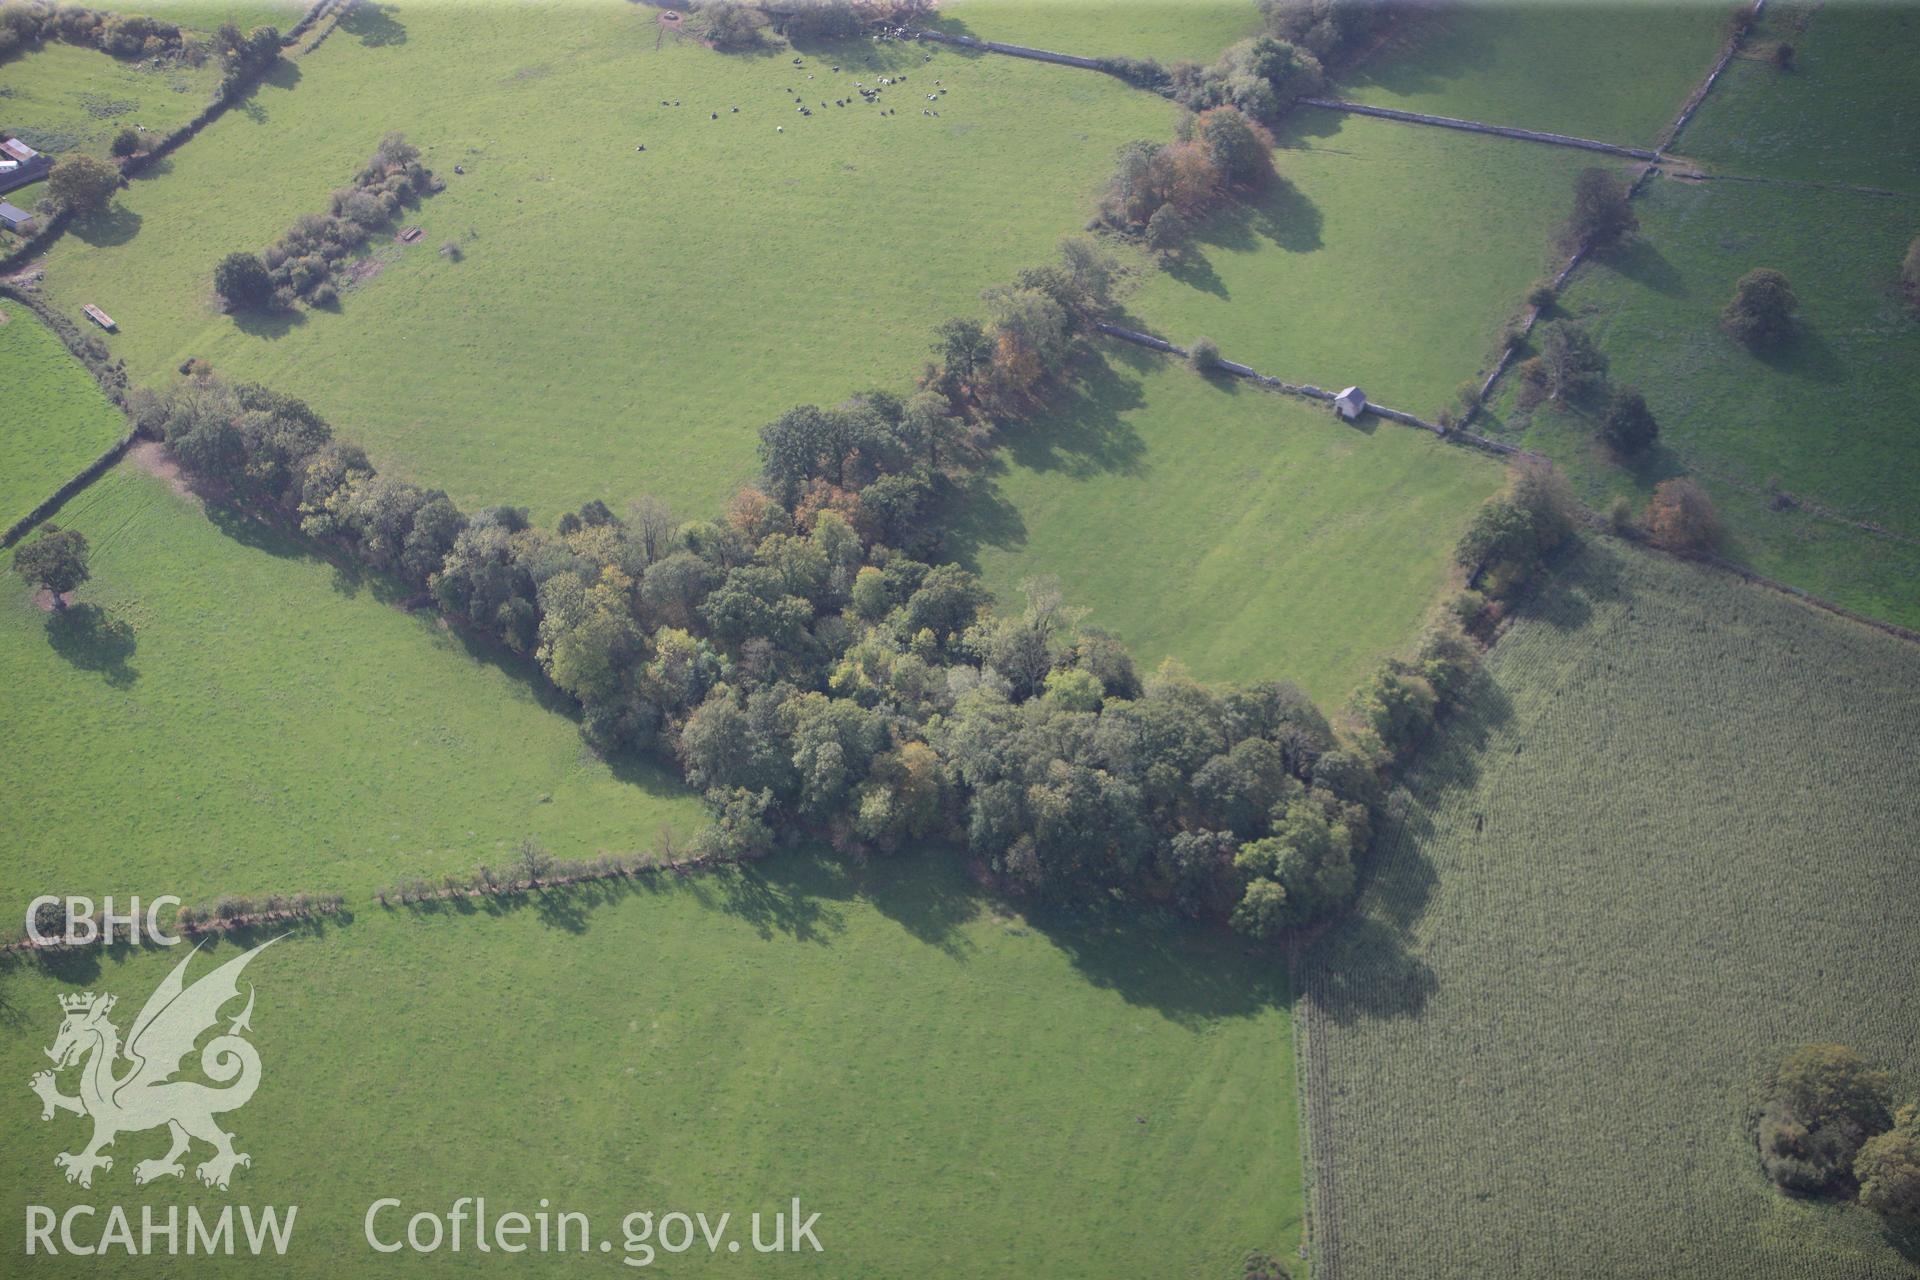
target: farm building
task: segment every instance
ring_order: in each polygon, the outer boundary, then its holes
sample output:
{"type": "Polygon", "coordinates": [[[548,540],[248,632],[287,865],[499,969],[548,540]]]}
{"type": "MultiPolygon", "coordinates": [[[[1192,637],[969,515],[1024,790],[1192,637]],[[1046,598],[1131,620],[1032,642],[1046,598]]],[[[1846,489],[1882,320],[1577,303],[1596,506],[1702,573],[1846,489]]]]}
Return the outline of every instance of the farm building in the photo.
{"type": "Polygon", "coordinates": [[[97,306],[92,304],[85,304],[82,308],[83,313],[103,329],[109,331],[115,330],[117,324],[110,316],[97,306]]]}
{"type": "Polygon", "coordinates": [[[45,178],[51,167],[51,161],[43,154],[16,138],[0,139],[0,194],[45,178]]]}
{"type": "Polygon", "coordinates": [[[0,201],[0,225],[11,231],[22,231],[32,220],[32,214],[4,201],[0,201]]]}
{"type": "Polygon", "coordinates": [[[1333,401],[1336,411],[1344,420],[1352,421],[1359,417],[1366,409],[1367,401],[1364,391],[1356,386],[1351,386],[1337,393],[1333,401]]]}

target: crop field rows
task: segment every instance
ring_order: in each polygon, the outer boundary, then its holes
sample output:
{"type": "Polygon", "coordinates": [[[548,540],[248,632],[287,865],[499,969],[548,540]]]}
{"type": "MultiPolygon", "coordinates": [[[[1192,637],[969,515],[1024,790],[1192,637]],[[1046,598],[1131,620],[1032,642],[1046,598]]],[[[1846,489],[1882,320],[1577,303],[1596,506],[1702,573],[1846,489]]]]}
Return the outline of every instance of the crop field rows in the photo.
{"type": "Polygon", "coordinates": [[[1307,1102],[1323,1185],[1314,1192],[1320,1275],[1549,1276],[1581,1271],[1620,1277],[1754,1274],[1864,1278],[1908,1274],[1871,1214],[1852,1205],[1784,1198],[1760,1177],[1745,1120],[1746,1090],[1781,1053],[1802,1042],[1847,1042],[1896,1072],[1905,1093],[1920,1085],[1920,1008],[1910,976],[1920,964],[1920,903],[1910,891],[1920,653],[1911,645],[1810,611],[1786,598],[1602,541],[1565,566],[1494,651],[1480,695],[1427,752],[1410,781],[1410,814],[1384,841],[1358,911],[1306,954],[1302,980],[1312,1082],[1307,1102]]]}

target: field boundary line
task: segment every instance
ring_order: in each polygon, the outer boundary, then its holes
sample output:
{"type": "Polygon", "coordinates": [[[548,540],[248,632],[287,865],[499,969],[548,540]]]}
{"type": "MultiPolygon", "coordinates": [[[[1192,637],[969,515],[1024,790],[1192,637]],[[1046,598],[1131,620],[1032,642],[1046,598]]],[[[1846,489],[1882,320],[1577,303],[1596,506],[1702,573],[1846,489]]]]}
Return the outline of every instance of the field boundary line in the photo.
{"type": "Polygon", "coordinates": [[[7,528],[0,538],[0,551],[10,548],[29,532],[58,512],[61,507],[120,461],[141,436],[137,427],[131,429],[81,470],[62,484],[53,494],[7,528]]]}
{"type": "Polygon", "coordinates": [[[1657,151],[1633,147],[1570,135],[1499,125],[1464,119],[1367,105],[1339,99],[1303,97],[1296,100],[1297,105],[1375,117],[1405,123],[1423,125],[1611,154],[1653,162],[1661,157],[1657,151]]]}
{"type": "MultiPolygon", "coordinates": [[[[1629,533],[1628,540],[1679,559],[1728,571],[1751,583],[1774,590],[1835,615],[1866,625],[1905,641],[1920,644],[1920,632],[1860,614],[1837,603],[1769,577],[1716,555],[1672,551],[1629,533]]],[[[1369,401],[1366,409],[1382,418],[1431,432],[1443,440],[1461,443],[1502,457],[1552,461],[1544,455],[1456,427],[1450,429],[1408,413],[1369,401]]],[[[1244,364],[1222,359],[1216,366],[1219,370],[1280,392],[1329,403],[1335,394],[1315,385],[1290,383],[1261,373],[1244,364]]],[[[1096,322],[1093,327],[1104,335],[1168,355],[1188,358],[1188,350],[1158,337],[1105,322],[1096,322]]],[[[1604,516],[1581,504],[1582,519],[1591,529],[1606,530],[1612,528],[1604,516]]]]}
{"type": "MultiPolygon", "coordinates": [[[[1661,134],[1652,153],[1643,156],[1648,162],[1627,189],[1627,199],[1632,200],[1647,187],[1683,128],[1693,117],[1745,41],[1748,27],[1729,34],[1714,65],[1689,94],[1678,116],[1661,134]]],[[[1516,361],[1519,343],[1511,343],[1503,349],[1492,370],[1482,383],[1477,401],[1467,414],[1468,422],[1491,395],[1500,379],[1516,361]]],[[[1557,294],[1587,257],[1590,246],[1583,244],[1576,249],[1551,281],[1557,294]]],[[[1529,306],[1520,326],[1521,339],[1530,337],[1542,314],[1543,308],[1529,306]]],[[[1754,0],[1751,12],[1755,24],[1764,11],[1766,0],[1754,0]]]]}
{"type": "Polygon", "coordinates": [[[939,43],[977,51],[999,53],[1004,55],[1100,72],[1112,75],[1111,69],[1100,59],[1062,53],[927,29],[908,29],[901,33],[904,37],[915,40],[939,43]]]}
{"type": "MultiPolygon", "coordinates": [[[[150,149],[121,163],[119,188],[129,187],[132,180],[188,142],[233,107],[248,99],[282,59],[277,53],[274,59],[253,70],[246,79],[229,90],[217,89],[213,98],[189,121],[164,137],[150,149]]],[[[46,225],[31,238],[0,259],[0,277],[17,273],[61,237],[71,221],[70,210],[63,209],[46,219],[46,225]]],[[[317,0],[316,4],[280,40],[279,49],[289,49],[334,0],[317,0]]]]}
{"type": "MultiPolygon", "coordinates": [[[[1366,411],[1386,420],[1429,432],[1444,440],[1455,441],[1504,457],[1541,457],[1515,445],[1485,437],[1456,427],[1450,428],[1404,411],[1368,400],[1366,411]]],[[[1335,393],[1313,384],[1293,383],[1261,373],[1249,366],[1222,358],[1215,367],[1221,371],[1283,393],[1328,403],[1335,399],[1335,393]]],[[[1190,356],[1189,350],[1152,335],[1105,322],[1096,322],[1093,327],[1106,336],[1184,359],[1190,356]]]]}
{"type": "Polygon", "coordinates": [[[1747,25],[1732,31],[1723,45],[1720,55],[1708,73],[1683,102],[1681,110],[1656,142],[1656,150],[1664,152],[1673,146],[1682,131],[1691,120],[1744,44],[1748,33],[1757,25],[1765,10],[1766,0],[1753,0],[1751,7],[1751,20],[1747,25]]]}
{"type": "MultiPolygon", "coordinates": [[[[139,427],[127,418],[128,430],[124,435],[61,485],[47,498],[0,533],[0,551],[10,548],[31,530],[51,517],[72,498],[120,461],[141,435],[139,427]]],[[[73,358],[79,362],[122,416],[127,417],[123,390],[91,359],[78,348],[79,330],[32,293],[9,281],[0,280],[0,297],[16,302],[35,316],[35,323],[44,323],[73,358]]]]}

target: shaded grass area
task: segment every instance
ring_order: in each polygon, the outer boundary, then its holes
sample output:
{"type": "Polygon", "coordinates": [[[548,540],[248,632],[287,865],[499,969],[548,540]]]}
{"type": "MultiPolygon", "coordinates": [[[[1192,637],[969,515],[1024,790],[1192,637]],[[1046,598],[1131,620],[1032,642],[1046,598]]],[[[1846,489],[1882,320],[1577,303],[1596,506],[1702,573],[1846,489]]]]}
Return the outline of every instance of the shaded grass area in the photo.
{"type": "Polygon", "coordinates": [[[1574,175],[1598,159],[1575,151],[1303,108],[1290,115],[1275,158],[1284,181],[1255,203],[1228,205],[1198,229],[1184,259],[1150,275],[1129,306],[1145,327],[1183,344],[1198,334],[1215,338],[1228,356],[1274,376],[1336,389],[1358,382],[1374,400],[1429,417],[1449,403],[1459,382],[1486,368],[1503,324],[1520,310],[1525,288],[1547,268],[1549,233],[1569,208],[1574,175]]]}
{"type": "Polygon", "coordinates": [[[312,7],[311,0],[102,0],[87,6],[98,10],[155,16],[199,32],[212,33],[223,23],[232,22],[244,32],[262,25],[272,25],[284,34],[312,7]]]}
{"type": "Polygon", "coordinates": [[[126,462],[67,504],[59,521],[90,539],[93,577],[64,616],[43,614],[11,573],[0,597],[0,663],[8,763],[0,796],[5,916],[18,921],[27,900],[42,892],[176,894],[192,902],[230,893],[340,890],[361,897],[406,875],[469,872],[482,860],[503,866],[516,842],[531,834],[560,857],[650,849],[664,825],[684,837],[704,823],[701,807],[667,774],[629,761],[610,766],[588,753],[563,709],[528,678],[530,672],[396,607],[384,586],[318,560],[304,546],[216,508],[208,513],[126,462]]]}
{"type": "MultiPolygon", "coordinates": [[[[178,129],[208,105],[221,79],[217,61],[210,58],[198,68],[114,58],[98,50],[49,41],[34,52],[0,60],[0,125],[51,155],[80,151],[107,158],[111,141],[122,128],[135,125],[157,137],[178,129]]],[[[8,195],[13,204],[28,208],[47,191],[44,184],[33,184],[8,195]]]]}
{"type": "Polygon", "coordinates": [[[1920,959],[1920,900],[1907,891],[1920,804],[1911,783],[1920,714],[1920,649],[1721,576],[1601,541],[1567,562],[1493,653],[1483,689],[1425,752],[1411,780],[1413,816],[1386,835],[1360,910],[1310,951],[1302,980],[1319,1060],[1309,1094],[1316,1146],[1331,1152],[1333,1182],[1316,1189],[1317,1234],[1338,1233],[1339,1276],[1761,1275],[1886,1278],[1911,1272],[1870,1212],[1851,1205],[1786,1198],[1762,1178],[1742,1117],[1749,1086],[1789,1048],[1808,1041],[1843,1041],[1895,1072],[1903,1098],[1920,1089],[1920,997],[1909,978],[1920,959]]]}
{"type": "MultiPolygon", "coordinates": [[[[747,1215],[803,1202],[825,1252],[782,1255],[782,1270],[830,1277],[1228,1275],[1251,1247],[1292,1254],[1300,1234],[1299,1169],[1286,993],[1279,959],[1222,936],[1099,918],[1035,920],[1003,913],[943,857],[906,854],[857,872],[795,852],[741,872],[632,886],[617,900],[537,897],[496,912],[405,921],[368,908],[354,922],[279,943],[252,963],[254,1038],[267,1065],[258,1097],[224,1119],[253,1160],[224,1195],[168,1180],[132,1192],[130,1167],[165,1135],[124,1134],[91,1193],[65,1184],[50,1157],[84,1132],[71,1115],[45,1125],[25,1088],[0,1114],[0,1138],[14,1155],[0,1172],[0,1208],[18,1220],[26,1203],[59,1206],[123,1195],[156,1205],[299,1204],[298,1231],[277,1275],[358,1276],[392,1271],[362,1240],[362,1217],[379,1196],[402,1197],[405,1215],[484,1194],[490,1212],[583,1211],[620,1258],[620,1217],[635,1210],[733,1212],[735,1239],[747,1240],[747,1215]]],[[[155,952],[0,973],[0,1070],[24,1082],[59,1023],[55,995],[81,989],[118,993],[122,1029],[178,955],[155,952]]],[[[552,1275],[592,1265],[573,1255],[479,1255],[466,1251],[405,1259],[410,1268],[552,1275]]],[[[657,1264],[676,1273],[737,1273],[742,1260],[704,1248],[657,1264]]],[[[195,1259],[196,1273],[257,1273],[257,1259],[195,1259]]],[[[47,1275],[95,1270],[91,1260],[36,1259],[47,1275]]],[[[169,1260],[119,1261],[122,1274],[162,1274],[169,1260]]],[[[193,972],[236,953],[223,944],[193,972]]]]}
{"type": "Polygon", "coordinates": [[[1567,413],[1513,414],[1510,383],[1501,428],[1561,461],[1599,504],[1616,491],[1642,501],[1660,479],[1692,472],[1720,505],[1731,531],[1728,552],[1758,570],[1866,613],[1912,626],[1920,620],[1920,443],[1911,428],[1911,405],[1920,391],[1920,330],[1902,302],[1897,272],[1915,226],[1911,210],[1895,201],[1793,187],[1658,180],[1637,203],[1644,238],[1620,256],[1584,266],[1565,292],[1564,309],[1585,319],[1610,359],[1615,380],[1640,386],[1664,432],[1658,452],[1632,469],[1621,469],[1591,445],[1591,425],[1567,413]],[[1801,299],[1801,332],[1779,352],[1756,357],[1722,332],[1717,319],[1741,274],[1760,265],[1784,271],[1801,299]],[[1772,510],[1767,487],[1773,478],[1805,503],[1900,534],[1902,541],[1820,519],[1809,509],[1772,510]]]}
{"type": "MultiPolygon", "coordinates": [[[[0,368],[5,368],[5,392],[0,404],[0,529],[5,529],[36,507],[128,431],[125,419],[54,333],[27,308],[10,301],[0,303],[0,368]]],[[[9,586],[17,585],[8,554],[5,565],[9,586]]]]}
{"type": "Polygon", "coordinates": [[[1442,4],[1400,19],[1390,39],[1338,80],[1338,95],[1369,104],[1591,138],[1629,146],[1650,147],[1680,109],[1691,88],[1708,73],[1724,42],[1726,11],[1715,5],[1642,2],[1562,3],[1474,3],[1442,4]]]}
{"type": "Polygon", "coordinates": [[[1837,2],[1815,5],[1792,3],[1769,4],[1749,44],[1750,53],[1734,61],[1677,143],[1683,153],[1730,172],[1799,180],[1855,183],[1920,194],[1920,99],[1911,91],[1920,58],[1920,11],[1905,5],[1837,2]],[[1781,72],[1764,59],[1773,44],[1783,41],[1793,45],[1795,69],[1781,72]]]}
{"type": "Polygon", "coordinates": [[[518,5],[362,4],[337,33],[172,157],[170,172],[123,193],[118,204],[132,234],[77,229],[48,256],[46,287],[63,308],[96,301],[121,321],[113,346],[139,381],[166,380],[187,356],[305,397],[385,466],[471,506],[503,501],[530,505],[541,520],[597,497],[618,508],[648,490],[670,498],[687,517],[709,513],[754,473],[757,428],[797,401],[834,402],[875,383],[905,390],[940,319],[979,311],[978,291],[1049,255],[1059,235],[1080,225],[1114,148],[1131,136],[1168,134],[1175,108],[1108,78],[1004,58],[866,42],[806,49],[799,69],[785,47],[729,57],[660,30],[654,9],[612,0],[518,5]],[[209,273],[228,251],[262,248],[354,175],[385,131],[404,130],[449,188],[402,218],[425,231],[416,246],[375,245],[368,277],[333,309],[233,320],[213,308],[209,273]],[[905,73],[878,106],[862,105],[853,82],[905,73]],[[804,94],[813,116],[799,116],[788,88],[804,94]],[[447,241],[461,246],[459,262],[436,252],[447,241]]]}
{"type": "Polygon", "coordinates": [[[936,27],[953,33],[1087,57],[1155,58],[1167,66],[1184,59],[1209,64],[1232,44],[1260,33],[1264,26],[1252,0],[1170,0],[1166,3],[1149,3],[1144,0],[1054,0],[1050,3],[1022,0],[951,0],[938,9],[936,27]]]}
{"type": "Polygon", "coordinates": [[[977,564],[1003,604],[1017,607],[1022,579],[1051,574],[1067,584],[1070,603],[1090,609],[1089,622],[1124,638],[1144,672],[1171,655],[1206,680],[1293,679],[1324,707],[1336,710],[1383,656],[1404,646],[1449,578],[1451,551],[1473,509],[1502,482],[1502,469],[1482,455],[1444,445],[1428,434],[1369,419],[1357,427],[1340,424],[1326,408],[1231,380],[1204,377],[1169,357],[1106,341],[1084,380],[1053,410],[1008,432],[1004,463],[963,511],[958,534],[962,557],[977,564]]]}

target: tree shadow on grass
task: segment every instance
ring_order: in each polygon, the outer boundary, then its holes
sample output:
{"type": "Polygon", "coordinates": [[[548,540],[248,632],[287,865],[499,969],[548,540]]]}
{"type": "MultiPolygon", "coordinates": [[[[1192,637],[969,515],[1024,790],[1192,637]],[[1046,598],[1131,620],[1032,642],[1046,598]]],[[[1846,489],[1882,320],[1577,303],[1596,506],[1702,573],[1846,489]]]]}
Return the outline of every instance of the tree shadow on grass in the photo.
{"type": "Polygon", "coordinates": [[[339,29],[351,35],[368,47],[383,47],[407,43],[408,35],[405,26],[394,16],[395,10],[393,6],[362,0],[339,23],[339,29]]]}
{"type": "Polygon", "coordinates": [[[1283,954],[1270,947],[1256,945],[1223,930],[1208,929],[1135,902],[1074,909],[1056,908],[1030,911],[1025,920],[1068,957],[1078,972],[1095,987],[1116,992],[1130,1004],[1150,1009],[1181,1026],[1198,1028],[1223,1018],[1252,1017],[1265,1010],[1290,1008],[1292,1001],[1283,954]]]}
{"type": "Polygon", "coordinates": [[[74,221],[71,225],[72,232],[86,244],[97,248],[112,247],[126,244],[138,234],[143,221],[141,215],[117,202],[108,209],[74,221]]]}
{"type": "Polygon", "coordinates": [[[46,619],[45,628],[49,643],[58,654],[77,669],[98,673],[110,687],[124,689],[136,682],[140,673],[128,663],[138,647],[134,627],[99,606],[85,602],[52,614],[46,619]]]}
{"type": "Polygon", "coordinates": [[[1138,474],[1145,452],[1144,442],[1123,415],[1144,405],[1145,398],[1140,382],[1115,368],[1104,352],[1097,352],[1078,366],[1074,380],[1051,395],[1044,407],[1001,430],[1003,449],[1013,465],[1033,471],[1060,471],[1078,479],[1111,472],[1138,474]]]}
{"type": "Polygon", "coordinates": [[[1210,293],[1224,300],[1230,300],[1230,292],[1206,255],[1197,251],[1182,253],[1164,260],[1162,269],[1177,282],[1205,293],[1210,293]]]}
{"type": "Polygon", "coordinates": [[[1791,336],[1777,346],[1752,353],[1753,357],[1776,373],[1802,381],[1828,385],[1839,384],[1848,378],[1848,371],[1831,344],[1821,333],[1800,321],[1791,336]]]}
{"type": "Polygon", "coordinates": [[[1653,242],[1643,237],[1635,237],[1622,247],[1595,256],[1595,262],[1628,280],[1668,297],[1679,298],[1690,296],[1684,276],[1653,242]]]}
{"type": "MultiPolygon", "coordinates": [[[[42,948],[0,954],[0,973],[30,965],[57,981],[74,985],[96,985],[107,972],[107,961],[121,966],[138,956],[166,952],[174,963],[198,950],[205,953],[204,959],[212,959],[224,945],[243,950],[283,937],[324,938],[332,926],[354,923],[352,911],[335,912],[182,935],[184,946],[172,947],[146,940],[136,944],[121,939],[107,946],[93,945],[42,948]]],[[[190,981],[203,973],[202,962],[196,962],[190,981]]]]}
{"type": "Polygon", "coordinates": [[[1148,369],[1155,355],[1123,344],[1108,344],[1078,365],[1076,380],[1051,394],[1044,406],[1001,428],[1001,446],[963,486],[946,500],[947,512],[941,521],[941,556],[975,570],[983,547],[1014,549],[1025,545],[1028,530],[1018,509],[1002,492],[1001,483],[1013,467],[1039,472],[1057,472],[1082,480],[1102,473],[1142,474],[1146,445],[1124,414],[1145,404],[1141,384],[1131,371],[1148,369]]]}
{"type": "MultiPolygon", "coordinates": [[[[1370,852],[1360,868],[1360,884],[1354,908],[1309,941],[1302,954],[1301,980],[1320,1011],[1336,1025],[1419,1016],[1439,988],[1439,978],[1417,947],[1413,933],[1440,882],[1432,851],[1435,840],[1458,836],[1438,831],[1433,816],[1454,807],[1455,798],[1469,794],[1479,782],[1486,753],[1502,744],[1501,732],[1514,719],[1512,701],[1493,675],[1483,670],[1476,676],[1459,709],[1446,718],[1422,747],[1388,802],[1370,852]]],[[[1488,815],[1475,813],[1470,818],[1478,832],[1488,815]]]]}
{"type": "Polygon", "coordinates": [[[305,312],[297,308],[266,310],[247,310],[233,312],[235,326],[249,336],[275,341],[307,322],[305,312]]]}

